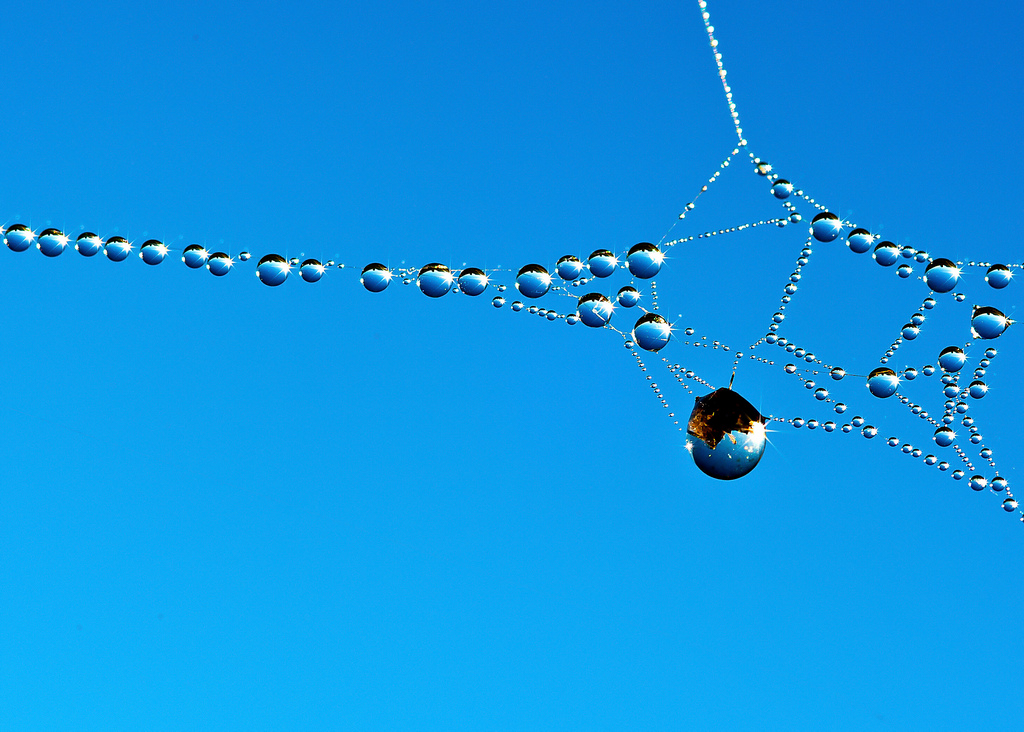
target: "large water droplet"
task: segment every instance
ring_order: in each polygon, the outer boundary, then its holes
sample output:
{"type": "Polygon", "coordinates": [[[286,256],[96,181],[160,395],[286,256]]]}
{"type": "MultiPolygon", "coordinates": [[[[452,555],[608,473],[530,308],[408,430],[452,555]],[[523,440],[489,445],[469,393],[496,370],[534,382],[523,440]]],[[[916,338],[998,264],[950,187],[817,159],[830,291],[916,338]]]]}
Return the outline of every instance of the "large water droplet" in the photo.
{"type": "Polygon", "coordinates": [[[869,233],[866,229],[860,228],[856,228],[847,236],[847,244],[850,250],[856,253],[861,254],[868,252],[874,245],[875,237],[869,233]]]}
{"type": "Polygon", "coordinates": [[[105,242],[104,249],[105,254],[110,261],[117,262],[124,261],[128,256],[132,248],[131,244],[124,238],[119,236],[115,236],[110,238],[105,242]]]}
{"type": "Polygon", "coordinates": [[[35,239],[35,233],[31,231],[28,227],[22,224],[13,224],[4,231],[4,240],[9,249],[15,252],[24,252],[30,247],[35,239]]]}
{"type": "Polygon", "coordinates": [[[949,259],[936,258],[925,268],[925,281],[929,288],[935,292],[942,293],[949,292],[955,288],[959,280],[961,273],[956,264],[949,259]]]}
{"type": "Polygon", "coordinates": [[[656,313],[647,313],[638,319],[632,331],[633,339],[644,350],[655,352],[660,350],[668,343],[671,332],[670,324],[660,315],[656,313]]]}
{"type": "Polygon", "coordinates": [[[945,427],[941,427],[935,430],[933,437],[936,444],[942,447],[948,447],[954,443],[955,439],[955,434],[952,429],[945,427]]]}
{"type": "Polygon", "coordinates": [[[793,192],[793,185],[787,180],[779,178],[773,184],[771,190],[772,194],[777,198],[781,200],[787,199],[793,192]]]}
{"type": "Polygon", "coordinates": [[[386,289],[393,276],[390,270],[384,265],[380,263],[370,263],[364,267],[361,273],[360,282],[368,292],[378,293],[386,289]]]}
{"type": "Polygon", "coordinates": [[[183,252],[182,260],[189,268],[196,269],[203,267],[206,264],[209,254],[205,248],[198,244],[194,244],[186,247],[183,252]]]}
{"type": "Polygon", "coordinates": [[[842,228],[842,224],[837,215],[830,212],[821,212],[812,219],[811,226],[811,231],[814,238],[822,242],[829,242],[833,241],[841,234],[842,228]]]}
{"type": "Polygon", "coordinates": [[[879,265],[887,267],[894,265],[899,260],[899,249],[893,242],[887,241],[882,241],[874,247],[873,257],[879,265]]]}
{"type": "Polygon", "coordinates": [[[640,298],[640,294],[633,286],[624,286],[619,291],[616,297],[617,303],[621,306],[627,308],[633,307],[639,303],[640,298]]]}
{"type": "Polygon", "coordinates": [[[976,338],[985,339],[993,339],[1001,335],[1011,323],[1002,312],[994,307],[976,307],[973,312],[971,323],[972,333],[976,338]]]}
{"type": "Polygon", "coordinates": [[[448,267],[440,263],[430,263],[420,269],[417,279],[417,285],[424,294],[432,298],[438,298],[448,293],[454,284],[455,280],[453,275],[448,267]]]}
{"type": "Polygon", "coordinates": [[[1010,284],[1013,275],[1011,270],[1003,264],[993,264],[987,271],[985,279],[990,286],[996,289],[1000,289],[1004,288],[1010,284]]]}
{"type": "Polygon", "coordinates": [[[578,299],[578,314],[581,321],[589,327],[603,327],[611,319],[613,312],[612,304],[607,297],[599,293],[589,293],[578,299]]]}
{"type": "Polygon", "coordinates": [[[140,249],[140,257],[147,265],[156,265],[162,263],[169,252],[168,247],[162,242],[158,240],[152,239],[146,241],[140,249]]]}
{"type": "Polygon", "coordinates": [[[894,370],[885,367],[881,367],[873,370],[869,375],[867,379],[867,385],[870,392],[875,396],[881,398],[887,398],[895,394],[899,386],[899,379],[894,370]]]}
{"type": "Polygon", "coordinates": [[[37,247],[41,253],[48,257],[55,257],[60,255],[67,247],[69,243],[68,237],[58,229],[54,228],[48,228],[41,233],[37,241],[37,247]]]}
{"type": "Polygon", "coordinates": [[[969,480],[969,484],[973,491],[983,491],[987,486],[987,481],[985,477],[980,475],[972,475],[969,480]]]}
{"type": "Polygon", "coordinates": [[[84,232],[77,237],[75,247],[78,252],[86,257],[92,257],[101,251],[103,247],[102,239],[93,232],[84,232]]]}
{"type": "Polygon", "coordinates": [[[656,276],[660,270],[665,255],[654,244],[643,242],[635,245],[630,249],[627,255],[627,267],[632,275],[640,279],[650,279],[656,276]]]}
{"type": "Polygon", "coordinates": [[[307,259],[302,262],[299,269],[301,278],[308,283],[313,283],[317,282],[322,278],[326,271],[326,267],[318,260],[314,259],[307,259]]]}
{"type": "Polygon", "coordinates": [[[588,266],[593,276],[600,278],[605,278],[614,273],[618,263],[614,254],[610,250],[602,249],[593,252],[588,259],[588,266]]]}
{"type": "Polygon", "coordinates": [[[477,296],[483,293],[486,289],[489,283],[488,277],[481,269],[475,268],[467,268],[462,270],[458,278],[458,285],[460,290],[465,294],[471,296],[477,296]]]}
{"type": "Polygon", "coordinates": [[[584,264],[576,256],[570,255],[565,255],[558,260],[556,264],[556,272],[560,278],[566,281],[572,281],[578,278],[582,274],[584,264]]]}
{"type": "Polygon", "coordinates": [[[215,252],[209,256],[206,267],[211,274],[218,277],[225,276],[231,269],[234,263],[230,256],[224,252],[215,252]]]}
{"type": "Polygon", "coordinates": [[[960,347],[954,346],[950,346],[943,349],[940,353],[938,359],[939,366],[945,373],[954,373],[960,371],[966,363],[966,354],[960,347]]]}
{"type": "Polygon", "coordinates": [[[723,480],[730,480],[744,476],[756,467],[764,452],[766,441],[764,419],[750,403],[737,393],[725,388],[721,388],[709,394],[695,399],[695,403],[687,424],[687,433],[691,438],[691,454],[695,463],[700,470],[711,477],[723,480]]]}
{"type": "Polygon", "coordinates": [[[290,272],[291,266],[285,258],[277,254],[268,254],[261,258],[257,266],[257,276],[263,284],[273,287],[278,286],[285,282],[290,272]]]}
{"type": "Polygon", "coordinates": [[[984,381],[976,380],[970,383],[968,391],[969,394],[972,398],[979,399],[983,398],[987,394],[988,386],[984,381]]]}
{"type": "Polygon", "coordinates": [[[521,268],[517,275],[515,285],[522,295],[528,298],[540,298],[549,291],[552,281],[551,276],[545,268],[538,264],[530,264],[521,268]]]}

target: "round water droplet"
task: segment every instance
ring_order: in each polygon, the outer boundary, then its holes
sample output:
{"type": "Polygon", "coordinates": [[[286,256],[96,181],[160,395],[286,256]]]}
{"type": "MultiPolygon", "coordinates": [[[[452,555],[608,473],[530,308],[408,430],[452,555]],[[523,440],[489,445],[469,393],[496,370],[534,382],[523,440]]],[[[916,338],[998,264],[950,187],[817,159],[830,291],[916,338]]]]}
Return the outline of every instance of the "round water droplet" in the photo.
{"type": "Polygon", "coordinates": [[[840,367],[835,367],[830,370],[830,375],[833,380],[840,381],[845,377],[846,373],[844,369],[840,367]]]}
{"type": "Polygon", "coordinates": [[[515,285],[522,295],[528,298],[540,298],[549,291],[552,281],[551,276],[545,268],[538,264],[530,264],[521,268],[517,275],[515,285]]]}
{"type": "Polygon", "coordinates": [[[772,170],[772,165],[766,161],[763,161],[759,159],[755,159],[755,169],[758,174],[762,176],[767,176],[772,170]]]}
{"type": "MultiPolygon", "coordinates": [[[[309,283],[314,283],[319,281],[325,273],[326,268],[319,260],[313,259],[305,259],[300,266],[300,277],[305,281],[309,283]]],[[[213,255],[211,255],[211,260],[213,259],[213,255]]]]}
{"type": "Polygon", "coordinates": [[[872,256],[879,265],[887,267],[892,266],[899,260],[899,251],[897,247],[893,242],[887,241],[883,241],[876,245],[872,256]]]}
{"type": "Polygon", "coordinates": [[[37,241],[37,247],[41,253],[48,257],[55,257],[60,255],[69,244],[69,240],[67,236],[58,229],[52,228],[48,228],[41,233],[37,241]]]}
{"type": "Polygon", "coordinates": [[[128,256],[132,248],[129,242],[124,238],[119,236],[115,236],[108,239],[105,243],[104,248],[104,252],[109,260],[115,262],[120,262],[125,260],[128,256]]]}
{"type": "Polygon", "coordinates": [[[546,313],[546,317],[548,321],[553,321],[557,319],[558,319],[558,313],[552,310],[546,313]]]}
{"type": "Polygon", "coordinates": [[[244,251],[239,254],[239,260],[243,262],[248,261],[251,257],[251,253],[247,251],[244,251]]]}
{"type": "Polygon", "coordinates": [[[637,345],[645,350],[655,352],[661,350],[669,341],[671,330],[669,323],[660,315],[656,313],[646,313],[637,320],[632,332],[633,338],[637,345]]]}
{"type": "Polygon", "coordinates": [[[974,307],[971,323],[972,333],[976,338],[985,339],[993,339],[1001,335],[1011,323],[1002,312],[994,307],[974,307]]]}
{"type": "Polygon", "coordinates": [[[1013,497],[1004,499],[1002,504],[1004,511],[1008,512],[1012,512],[1017,509],[1018,505],[1017,501],[1013,497]]]}
{"type": "Polygon", "coordinates": [[[898,447],[900,443],[899,439],[893,436],[888,438],[887,438],[886,442],[888,446],[893,447],[898,447]]]}
{"type": "Polygon", "coordinates": [[[972,489],[976,491],[983,491],[987,486],[987,481],[984,476],[978,475],[977,474],[971,476],[969,480],[969,484],[972,489]]]}
{"type": "Polygon", "coordinates": [[[842,414],[846,412],[848,408],[845,403],[840,402],[835,405],[834,410],[837,414],[842,414]]]}
{"type": "Polygon", "coordinates": [[[911,381],[917,378],[918,374],[917,370],[912,367],[907,367],[904,372],[904,378],[909,381],[911,381]]]}
{"type": "Polygon", "coordinates": [[[35,239],[35,233],[31,231],[28,227],[22,224],[13,224],[4,231],[4,240],[6,245],[14,252],[24,252],[30,247],[35,239]]]}
{"type": "Polygon", "coordinates": [[[590,327],[602,327],[609,322],[613,313],[612,305],[607,297],[599,293],[589,293],[578,299],[578,316],[583,323],[590,327]]]}
{"type": "Polygon", "coordinates": [[[817,400],[822,401],[826,400],[828,398],[829,394],[828,390],[822,387],[818,387],[814,392],[814,396],[817,400]]]}
{"type": "Polygon", "coordinates": [[[850,250],[856,253],[861,254],[868,252],[873,246],[876,238],[865,229],[861,228],[856,228],[847,236],[847,244],[850,250]]]}
{"type": "Polygon", "coordinates": [[[579,318],[573,314],[569,314],[571,315],[566,316],[566,323],[569,325],[574,325],[579,322],[579,318]]]}
{"type": "Polygon", "coordinates": [[[380,263],[372,263],[365,266],[361,273],[360,281],[364,288],[370,292],[377,293],[386,289],[393,276],[392,272],[384,265],[380,263]]]}
{"type": "Polygon", "coordinates": [[[1007,489],[1008,483],[1006,479],[1002,477],[997,475],[992,480],[990,486],[994,492],[1001,492],[1007,489]]]}
{"type": "Polygon", "coordinates": [[[517,300],[512,302],[511,308],[513,312],[518,312],[522,311],[524,307],[524,303],[517,300]]]}
{"type": "Polygon", "coordinates": [[[438,298],[448,293],[454,284],[455,279],[448,267],[440,263],[430,263],[420,269],[417,278],[417,285],[424,294],[432,298],[438,298]]]}
{"type": "Polygon", "coordinates": [[[867,425],[862,428],[861,432],[864,437],[869,439],[874,438],[877,434],[877,429],[873,426],[867,425]]]}
{"type": "Polygon", "coordinates": [[[916,339],[920,332],[919,328],[911,323],[908,323],[903,326],[901,333],[903,339],[908,341],[916,339]]]}
{"type": "Polygon", "coordinates": [[[489,283],[488,277],[481,269],[475,268],[467,268],[462,270],[458,278],[458,284],[459,288],[464,294],[472,296],[477,296],[483,293],[486,289],[489,283]]]}
{"type": "Polygon", "coordinates": [[[287,278],[290,272],[291,265],[282,256],[275,254],[268,254],[261,258],[257,266],[257,275],[261,282],[266,285],[272,287],[281,285],[287,278]]]}
{"type": "Polygon", "coordinates": [[[932,376],[935,372],[935,367],[931,365],[927,365],[922,369],[922,373],[927,377],[932,376]]]}
{"type": "Polygon", "coordinates": [[[205,248],[197,244],[193,244],[186,247],[183,252],[182,260],[189,268],[196,269],[203,267],[206,264],[209,254],[205,248]]]}
{"type": "Polygon", "coordinates": [[[936,429],[933,436],[935,443],[941,447],[949,447],[955,442],[955,434],[952,429],[945,427],[941,427],[936,429]]]}
{"type": "Polygon", "coordinates": [[[632,275],[640,279],[650,279],[656,276],[660,270],[664,259],[664,254],[652,243],[642,242],[632,246],[627,255],[627,267],[632,275]]]}
{"type": "Polygon", "coordinates": [[[954,480],[962,480],[965,475],[964,471],[960,469],[956,469],[958,470],[954,470],[951,476],[954,480]]]}
{"type": "Polygon", "coordinates": [[[804,419],[800,417],[796,417],[791,420],[793,427],[798,429],[803,427],[805,423],[804,419]]]}
{"type": "Polygon", "coordinates": [[[881,398],[887,398],[895,394],[899,386],[899,378],[891,368],[881,367],[873,370],[869,375],[867,379],[867,385],[870,392],[875,396],[881,398]]]}
{"type": "Polygon", "coordinates": [[[952,291],[958,283],[961,273],[956,264],[949,259],[936,258],[925,268],[925,281],[929,288],[935,292],[944,293],[952,291]]]}
{"type": "Polygon", "coordinates": [[[89,232],[84,232],[77,237],[75,247],[78,252],[86,257],[92,257],[101,251],[103,247],[103,242],[95,233],[89,232]]]}
{"type": "Polygon", "coordinates": [[[638,304],[640,299],[640,294],[636,289],[631,286],[623,286],[618,292],[616,298],[617,303],[622,307],[631,308],[638,304]]]}
{"type": "Polygon", "coordinates": [[[842,224],[838,217],[834,214],[829,212],[821,212],[812,219],[811,226],[811,230],[813,237],[819,241],[827,243],[835,240],[842,233],[842,224]]]}
{"type": "Polygon", "coordinates": [[[691,455],[698,468],[707,475],[716,479],[731,480],[744,476],[756,467],[764,452],[766,441],[765,420],[751,404],[737,393],[725,388],[721,388],[707,395],[697,397],[687,424],[687,433],[690,438],[691,455]]]}
{"type": "Polygon", "coordinates": [[[901,278],[906,279],[910,277],[913,272],[913,268],[908,264],[901,264],[897,269],[897,275],[901,278]]]}
{"type": "Polygon", "coordinates": [[[593,276],[600,278],[605,278],[614,273],[618,263],[614,254],[610,251],[606,249],[593,251],[588,259],[587,264],[593,276]]]}
{"type": "Polygon", "coordinates": [[[145,242],[140,249],[140,257],[146,264],[154,266],[163,262],[169,252],[168,246],[158,240],[152,239],[145,242]]]}
{"type": "Polygon", "coordinates": [[[836,426],[835,422],[831,421],[826,421],[823,425],[823,429],[827,432],[831,433],[835,430],[836,426]]]}
{"type": "Polygon", "coordinates": [[[977,399],[981,399],[987,394],[988,386],[984,381],[978,380],[974,380],[969,386],[968,392],[971,397],[977,399]]]}
{"type": "Polygon", "coordinates": [[[570,281],[577,279],[583,271],[583,264],[576,256],[570,255],[565,255],[558,260],[556,264],[556,271],[561,280],[570,281]]]}
{"type": "Polygon", "coordinates": [[[793,374],[796,372],[797,368],[795,364],[790,363],[785,365],[784,369],[787,374],[793,374]]]}
{"type": "Polygon", "coordinates": [[[1013,274],[1009,268],[1001,264],[995,264],[988,268],[985,280],[990,286],[996,289],[1000,289],[1004,288],[1010,284],[1013,274]]]}
{"type": "Polygon", "coordinates": [[[502,296],[498,296],[492,299],[492,305],[496,308],[501,308],[505,304],[505,300],[502,296]]]}
{"type": "Polygon", "coordinates": [[[234,263],[227,253],[223,252],[216,252],[209,256],[206,267],[210,273],[218,277],[226,275],[231,269],[234,263]]]}
{"type": "Polygon", "coordinates": [[[960,371],[966,363],[966,354],[962,349],[956,346],[949,346],[942,350],[938,358],[939,367],[946,373],[954,373],[960,371]]]}
{"type": "Polygon", "coordinates": [[[773,184],[771,190],[772,194],[778,199],[783,200],[787,199],[793,192],[793,186],[789,181],[779,178],[773,184]]]}

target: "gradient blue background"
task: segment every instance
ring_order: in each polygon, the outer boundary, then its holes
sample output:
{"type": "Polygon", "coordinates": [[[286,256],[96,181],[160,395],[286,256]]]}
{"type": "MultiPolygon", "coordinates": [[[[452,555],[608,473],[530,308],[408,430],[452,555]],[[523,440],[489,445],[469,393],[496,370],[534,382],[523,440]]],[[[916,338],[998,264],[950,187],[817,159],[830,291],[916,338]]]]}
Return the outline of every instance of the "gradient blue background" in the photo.
{"type": "MultiPolygon", "coordinates": [[[[573,3],[548,0],[503,7],[467,2],[316,5],[206,3],[160,9],[129,3],[15,5],[4,12],[2,221],[220,249],[338,259],[356,269],[267,289],[252,276],[254,260],[221,280],[170,260],[159,267],[1,250],[4,374],[0,395],[0,729],[1019,729],[1021,564],[1024,529],[988,492],[979,494],[883,444],[889,433],[929,449],[927,424],[845,382],[847,401],[881,430],[877,439],[779,427],[758,470],[734,484],[704,478],[683,449],[684,440],[617,337],[452,296],[434,302],[399,284],[376,296],[359,287],[356,270],[369,261],[508,267],[660,238],[736,142],[696,3],[573,3]]],[[[1019,37],[1024,10],[1004,4],[719,3],[710,7],[751,151],[845,218],[943,257],[1020,263],[1022,72],[1019,37]]],[[[763,336],[807,229],[759,229],[673,250],[659,283],[663,313],[739,348],[763,336]]],[[[788,337],[854,374],[870,371],[928,290],[836,245],[817,245],[785,324],[788,337]]],[[[998,341],[989,396],[972,409],[1011,488],[1020,483],[1021,335],[1012,328],[998,341]]],[[[779,215],[764,181],[745,164],[732,166],[673,237],[779,215]]],[[[924,366],[945,346],[966,342],[970,302],[1015,310],[1024,282],[995,294],[970,270],[961,307],[943,298],[920,341],[899,351],[898,365],[924,366]]],[[[745,362],[735,387],[764,411],[783,417],[835,417],[780,370],[745,362]]],[[[660,354],[723,386],[732,360],[672,343],[660,354]]],[[[652,367],[673,410],[687,416],[691,397],[652,367]]],[[[942,411],[936,378],[907,386],[934,413],[942,411]]]]}

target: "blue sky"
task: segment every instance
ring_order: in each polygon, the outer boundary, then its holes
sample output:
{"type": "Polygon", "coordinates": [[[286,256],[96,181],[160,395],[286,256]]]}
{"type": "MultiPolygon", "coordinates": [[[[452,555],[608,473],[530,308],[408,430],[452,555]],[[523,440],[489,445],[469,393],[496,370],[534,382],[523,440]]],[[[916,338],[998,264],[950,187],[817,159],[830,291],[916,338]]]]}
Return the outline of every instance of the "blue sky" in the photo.
{"type": "MultiPolygon", "coordinates": [[[[378,295],[359,286],[358,269],[370,262],[511,270],[604,249],[716,230],[780,215],[765,181],[739,158],[679,224],[676,218],[736,143],[697,3],[575,4],[549,1],[498,8],[472,3],[232,7],[224,2],[158,9],[126,4],[25,4],[7,10],[2,223],[166,242],[175,252],[161,266],[1,250],[7,377],[2,388],[0,727],[15,729],[621,729],[1006,729],[1018,727],[1021,644],[1013,613],[1023,599],[1015,575],[1024,529],[991,492],[977,492],[883,442],[890,435],[934,453],[929,425],[849,379],[829,386],[880,431],[876,439],[776,425],[762,463],[746,478],[723,484],[695,469],[669,411],[685,420],[693,399],[661,366],[661,356],[722,387],[731,375],[732,355],[672,342],[641,371],[618,335],[491,307],[490,296],[429,298],[397,282],[378,295]],[[347,263],[318,282],[265,287],[253,275],[257,258],[269,253],[347,263]],[[179,251],[188,244],[255,256],[222,279],[181,265],[179,251]],[[647,375],[660,386],[669,410],[652,397],[647,375]]],[[[750,150],[835,213],[893,241],[957,260],[1022,264],[1011,223],[1020,212],[1021,9],[936,3],[869,9],[861,3],[741,3],[709,6],[750,150]]],[[[804,224],[754,229],[673,247],[658,282],[660,313],[738,350],[763,337],[806,238],[804,224]]],[[[854,375],[869,372],[928,293],[919,267],[908,281],[838,243],[817,245],[786,314],[785,335],[854,375]]],[[[987,397],[970,408],[1012,489],[1019,479],[1020,335],[1013,327],[995,342],[987,397]]],[[[1020,281],[997,293],[969,267],[960,304],[947,295],[889,365],[921,367],[969,338],[970,305],[992,305],[1019,319],[1020,281]]],[[[785,352],[762,345],[737,371],[735,388],[768,415],[842,421],[783,371],[785,352]]],[[[943,411],[936,376],[904,387],[935,415],[943,411]]],[[[538,304],[565,312],[569,297],[550,295],[538,304]]],[[[609,295],[629,278],[593,285],[609,295]]]]}

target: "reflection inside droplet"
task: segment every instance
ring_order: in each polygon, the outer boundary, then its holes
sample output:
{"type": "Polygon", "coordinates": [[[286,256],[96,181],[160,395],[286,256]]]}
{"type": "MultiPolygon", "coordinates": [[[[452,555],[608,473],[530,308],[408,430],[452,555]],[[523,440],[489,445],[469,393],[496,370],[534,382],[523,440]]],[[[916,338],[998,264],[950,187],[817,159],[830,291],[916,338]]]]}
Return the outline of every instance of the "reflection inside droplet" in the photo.
{"type": "Polygon", "coordinates": [[[659,273],[665,255],[655,245],[645,242],[634,245],[627,254],[627,266],[631,274],[640,279],[651,279],[659,273]]]}
{"type": "Polygon", "coordinates": [[[140,249],[140,257],[147,265],[156,265],[162,263],[166,257],[169,251],[168,247],[159,240],[152,239],[145,242],[140,249]]]}
{"type": "Polygon", "coordinates": [[[464,294],[471,296],[477,296],[483,293],[486,289],[489,283],[487,275],[481,270],[477,268],[467,268],[462,270],[457,280],[459,288],[464,294]]]}
{"type": "Polygon", "coordinates": [[[119,262],[124,261],[128,256],[132,249],[131,244],[124,238],[119,236],[115,236],[110,238],[105,242],[104,249],[105,254],[110,261],[119,262]]]}
{"type": "Polygon", "coordinates": [[[314,259],[306,259],[300,266],[299,272],[302,279],[309,283],[314,283],[319,281],[323,276],[326,271],[326,267],[318,260],[314,259]]]}
{"type": "Polygon", "coordinates": [[[58,229],[52,228],[48,228],[41,233],[37,241],[37,247],[42,254],[48,257],[55,257],[60,255],[69,244],[69,240],[67,236],[58,229]]]}
{"type": "Polygon", "coordinates": [[[638,319],[632,331],[633,339],[644,350],[656,352],[662,349],[668,342],[671,332],[671,328],[668,322],[660,315],[656,313],[647,313],[638,319]]]}
{"type": "Polygon", "coordinates": [[[227,253],[223,252],[215,252],[209,256],[206,267],[211,274],[220,277],[226,275],[231,269],[233,265],[233,261],[227,253]]]}
{"type": "Polygon", "coordinates": [[[521,268],[517,275],[515,285],[522,295],[528,298],[540,298],[549,291],[552,281],[551,276],[545,268],[538,264],[530,264],[521,268]]]}
{"type": "Polygon", "coordinates": [[[77,237],[75,247],[78,252],[86,257],[92,257],[101,251],[103,247],[102,239],[93,232],[84,232],[77,237]]]}
{"type": "Polygon", "coordinates": [[[687,424],[687,433],[691,438],[690,449],[694,462],[700,470],[711,477],[723,480],[730,480],[744,476],[756,467],[764,452],[766,441],[765,420],[751,404],[737,393],[725,388],[721,388],[711,393],[697,398],[687,424]]]}
{"type": "Polygon", "coordinates": [[[268,286],[275,287],[280,285],[285,282],[289,274],[291,266],[285,258],[277,254],[268,254],[261,258],[257,266],[257,275],[261,282],[268,286]]]}
{"type": "Polygon", "coordinates": [[[955,288],[962,273],[955,263],[948,259],[942,258],[936,258],[925,268],[925,281],[929,288],[935,292],[942,293],[949,292],[955,288]]]}
{"type": "Polygon", "coordinates": [[[372,263],[365,266],[361,273],[360,281],[364,288],[370,292],[377,293],[386,289],[392,278],[392,272],[384,265],[380,263],[372,263]]]}
{"type": "Polygon", "coordinates": [[[1002,312],[994,307],[976,307],[973,312],[971,323],[971,330],[975,338],[986,339],[992,339],[1001,335],[1011,323],[1002,312]]]}
{"type": "Polygon", "coordinates": [[[31,231],[28,227],[22,224],[13,224],[4,231],[4,240],[9,249],[15,252],[24,252],[31,246],[35,238],[35,233],[31,231]]]}
{"type": "Polygon", "coordinates": [[[887,398],[895,394],[899,386],[899,379],[894,370],[885,367],[881,367],[873,370],[869,375],[867,379],[867,385],[870,392],[875,396],[881,398],[887,398]]]}
{"type": "Polygon", "coordinates": [[[593,251],[588,259],[587,264],[593,276],[600,278],[605,278],[614,273],[618,263],[614,254],[610,251],[606,249],[593,251]]]}
{"type": "Polygon", "coordinates": [[[611,319],[613,312],[612,304],[607,297],[599,293],[589,293],[579,298],[577,310],[579,318],[588,327],[603,327],[611,319]]]}
{"type": "Polygon", "coordinates": [[[619,305],[626,308],[631,308],[638,304],[640,299],[640,292],[633,287],[628,285],[621,288],[617,293],[616,300],[619,305]]]}
{"type": "Polygon", "coordinates": [[[440,263],[430,263],[420,269],[417,279],[417,284],[421,291],[429,297],[436,298],[441,297],[450,291],[455,281],[454,277],[448,267],[440,263]]]}
{"type": "Polygon", "coordinates": [[[205,265],[209,255],[205,248],[197,244],[193,244],[186,247],[183,252],[182,260],[189,268],[196,269],[203,267],[205,265]]]}
{"type": "Polygon", "coordinates": [[[819,241],[827,243],[833,241],[839,236],[842,231],[842,224],[837,215],[830,212],[821,212],[812,219],[811,226],[812,236],[819,241]]]}

